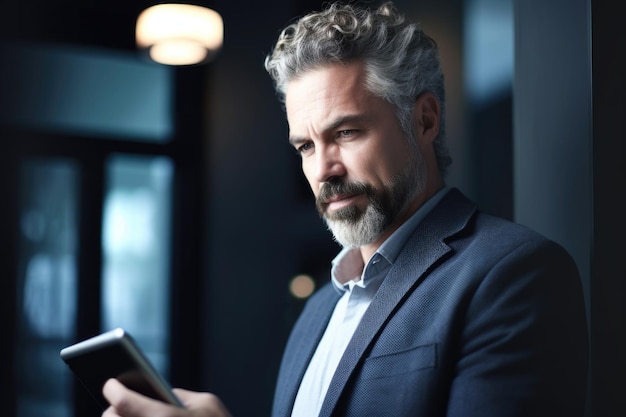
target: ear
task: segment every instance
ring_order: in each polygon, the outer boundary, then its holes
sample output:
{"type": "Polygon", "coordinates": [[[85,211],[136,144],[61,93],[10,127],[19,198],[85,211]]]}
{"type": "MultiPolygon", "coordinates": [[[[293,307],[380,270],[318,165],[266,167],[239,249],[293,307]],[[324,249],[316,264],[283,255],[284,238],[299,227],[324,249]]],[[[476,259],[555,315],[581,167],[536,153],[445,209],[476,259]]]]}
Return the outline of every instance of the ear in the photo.
{"type": "Polygon", "coordinates": [[[440,107],[439,102],[433,93],[425,92],[420,95],[417,99],[414,106],[414,125],[416,136],[418,143],[421,147],[431,145],[439,133],[440,117],[440,107]]]}

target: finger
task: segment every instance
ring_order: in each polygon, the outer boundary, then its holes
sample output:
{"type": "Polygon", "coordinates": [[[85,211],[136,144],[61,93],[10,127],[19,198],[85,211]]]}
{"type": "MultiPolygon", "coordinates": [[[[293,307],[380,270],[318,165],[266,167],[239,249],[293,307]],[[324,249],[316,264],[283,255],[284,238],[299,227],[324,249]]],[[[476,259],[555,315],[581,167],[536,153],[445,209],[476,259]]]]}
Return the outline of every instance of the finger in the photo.
{"type": "Polygon", "coordinates": [[[191,412],[191,416],[214,417],[232,417],[222,402],[216,395],[204,392],[197,392],[176,388],[173,391],[178,398],[182,401],[186,409],[191,412]]]}
{"type": "Polygon", "coordinates": [[[104,412],[101,417],[120,417],[112,406],[109,406],[104,412]]]}
{"type": "Polygon", "coordinates": [[[115,412],[112,416],[129,417],[176,417],[180,415],[178,408],[170,406],[160,401],[149,398],[127,388],[116,379],[110,379],[105,384],[103,388],[103,393],[106,399],[108,400],[115,412]]]}

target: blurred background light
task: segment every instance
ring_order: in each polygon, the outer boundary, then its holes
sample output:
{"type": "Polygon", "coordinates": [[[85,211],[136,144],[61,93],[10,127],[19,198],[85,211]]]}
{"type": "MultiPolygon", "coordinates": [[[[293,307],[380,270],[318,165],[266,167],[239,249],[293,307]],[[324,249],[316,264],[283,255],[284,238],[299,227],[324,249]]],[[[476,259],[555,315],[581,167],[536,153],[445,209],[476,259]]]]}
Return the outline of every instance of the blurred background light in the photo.
{"type": "Polygon", "coordinates": [[[307,298],[314,292],[315,288],[315,282],[311,276],[303,274],[294,277],[291,281],[289,285],[289,289],[292,296],[301,299],[307,298]]]}
{"type": "Polygon", "coordinates": [[[223,42],[223,20],[219,13],[201,6],[182,4],[159,4],[146,9],[139,15],[136,25],[136,41],[139,48],[148,50],[152,60],[166,65],[192,65],[208,61],[220,48],[223,42]]]}

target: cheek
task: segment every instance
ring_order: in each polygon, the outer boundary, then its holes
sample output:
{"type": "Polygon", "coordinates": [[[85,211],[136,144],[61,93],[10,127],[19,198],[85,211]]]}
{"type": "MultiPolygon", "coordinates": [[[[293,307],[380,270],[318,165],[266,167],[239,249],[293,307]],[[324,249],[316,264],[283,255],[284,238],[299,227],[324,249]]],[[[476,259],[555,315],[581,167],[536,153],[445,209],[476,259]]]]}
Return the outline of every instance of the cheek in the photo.
{"type": "Polygon", "coordinates": [[[367,152],[362,152],[353,155],[350,161],[345,163],[349,172],[350,180],[368,183],[376,188],[383,186],[390,168],[395,164],[390,162],[388,150],[382,149],[368,149],[367,152]]]}
{"type": "Polygon", "coordinates": [[[384,155],[385,160],[384,164],[387,176],[397,174],[409,161],[414,151],[405,140],[403,137],[401,142],[381,150],[381,154],[384,155]]]}
{"type": "Polygon", "coordinates": [[[401,153],[397,153],[388,149],[381,149],[372,154],[377,155],[376,159],[360,160],[360,167],[358,176],[378,189],[388,187],[405,165],[408,158],[408,151],[401,153]]]}

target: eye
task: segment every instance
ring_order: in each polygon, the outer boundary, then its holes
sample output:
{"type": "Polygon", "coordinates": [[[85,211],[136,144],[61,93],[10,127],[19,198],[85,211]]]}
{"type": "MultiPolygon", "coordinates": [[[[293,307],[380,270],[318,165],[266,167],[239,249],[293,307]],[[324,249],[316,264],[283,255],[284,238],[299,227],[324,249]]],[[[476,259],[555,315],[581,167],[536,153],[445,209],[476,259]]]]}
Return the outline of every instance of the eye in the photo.
{"type": "Polygon", "coordinates": [[[357,130],[355,129],[345,129],[337,132],[337,136],[340,138],[346,138],[354,136],[357,132],[357,130]]]}
{"type": "Polygon", "coordinates": [[[299,146],[295,148],[298,154],[302,155],[308,152],[313,149],[313,143],[311,142],[306,142],[299,146]]]}

